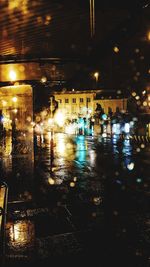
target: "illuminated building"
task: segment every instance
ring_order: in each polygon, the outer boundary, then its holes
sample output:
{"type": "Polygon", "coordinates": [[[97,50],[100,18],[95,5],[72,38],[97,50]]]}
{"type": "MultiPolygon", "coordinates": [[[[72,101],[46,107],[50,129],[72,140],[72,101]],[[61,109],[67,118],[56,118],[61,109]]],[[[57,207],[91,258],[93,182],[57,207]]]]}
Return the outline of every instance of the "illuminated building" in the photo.
{"type": "MultiPolygon", "coordinates": [[[[77,91],[74,90],[70,91],[54,92],[54,95],[55,99],[58,103],[58,108],[64,112],[65,112],[67,118],[74,119],[80,117],[92,117],[96,109],[97,104],[100,104],[102,108],[106,114],[108,113],[108,109],[111,108],[113,113],[114,111],[115,113],[117,106],[121,110],[126,110],[127,108],[127,98],[121,98],[121,95],[118,99],[117,96],[113,96],[112,97],[110,92],[109,97],[105,95],[105,91],[101,90],[87,90],[77,91]]],[[[114,95],[114,91],[113,94],[114,95]]]]}

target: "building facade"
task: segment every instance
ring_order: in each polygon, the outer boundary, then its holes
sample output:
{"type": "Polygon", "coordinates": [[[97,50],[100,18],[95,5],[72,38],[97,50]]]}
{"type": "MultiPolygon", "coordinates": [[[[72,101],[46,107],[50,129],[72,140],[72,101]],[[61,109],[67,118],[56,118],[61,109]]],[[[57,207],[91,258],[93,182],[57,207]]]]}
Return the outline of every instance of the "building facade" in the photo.
{"type": "Polygon", "coordinates": [[[85,90],[81,91],[74,91],[54,92],[54,95],[55,99],[58,103],[58,107],[66,116],[67,117],[71,119],[75,119],[81,117],[86,117],[86,116],[90,117],[94,115],[97,105],[99,103],[106,114],[108,113],[109,108],[111,108],[112,112],[115,112],[118,107],[120,111],[125,110],[126,112],[127,106],[127,99],[125,98],[115,98],[112,93],[112,97],[111,95],[111,91],[109,98],[105,95],[104,97],[105,93],[103,90],[85,90]]]}

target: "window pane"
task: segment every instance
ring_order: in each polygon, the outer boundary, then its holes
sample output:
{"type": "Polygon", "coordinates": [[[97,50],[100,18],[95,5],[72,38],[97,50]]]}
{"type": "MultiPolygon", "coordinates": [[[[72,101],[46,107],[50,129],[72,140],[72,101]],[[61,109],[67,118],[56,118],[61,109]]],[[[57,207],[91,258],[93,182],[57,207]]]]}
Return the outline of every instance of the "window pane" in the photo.
{"type": "Polygon", "coordinates": [[[65,103],[69,103],[69,99],[65,99],[65,103]]]}

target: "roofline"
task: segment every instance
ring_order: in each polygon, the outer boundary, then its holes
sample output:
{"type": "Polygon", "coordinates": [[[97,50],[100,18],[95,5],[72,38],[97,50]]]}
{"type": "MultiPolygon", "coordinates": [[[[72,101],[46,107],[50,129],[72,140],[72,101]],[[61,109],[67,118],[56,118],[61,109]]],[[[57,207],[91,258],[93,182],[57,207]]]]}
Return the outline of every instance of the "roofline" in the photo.
{"type": "Polygon", "coordinates": [[[73,90],[75,91],[71,90],[67,91],[68,90],[63,91],[63,90],[59,92],[60,91],[54,91],[53,94],[55,95],[70,94],[82,94],[87,93],[85,94],[92,93],[114,93],[117,91],[113,90],[107,90],[107,91],[103,89],[90,89],[92,90],[86,89],[88,90],[84,89],[86,90],[73,90]]]}

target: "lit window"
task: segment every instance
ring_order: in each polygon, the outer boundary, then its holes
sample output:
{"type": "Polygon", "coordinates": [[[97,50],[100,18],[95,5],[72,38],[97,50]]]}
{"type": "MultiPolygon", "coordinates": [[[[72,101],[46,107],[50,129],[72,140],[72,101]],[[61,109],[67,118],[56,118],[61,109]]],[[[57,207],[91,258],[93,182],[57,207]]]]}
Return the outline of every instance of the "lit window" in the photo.
{"type": "Polygon", "coordinates": [[[72,101],[72,103],[76,103],[76,98],[73,98],[72,101]]]}
{"type": "Polygon", "coordinates": [[[80,103],[83,103],[83,98],[80,98],[80,103]]]}
{"type": "Polygon", "coordinates": [[[87,102],[91,102],[91,99],[89,98],[87,98],[87,102]]]}
{"type": "Polygon", "coordinates": [[[69,103],[69,99],[65,99],[65,103],[69,103]]]}

